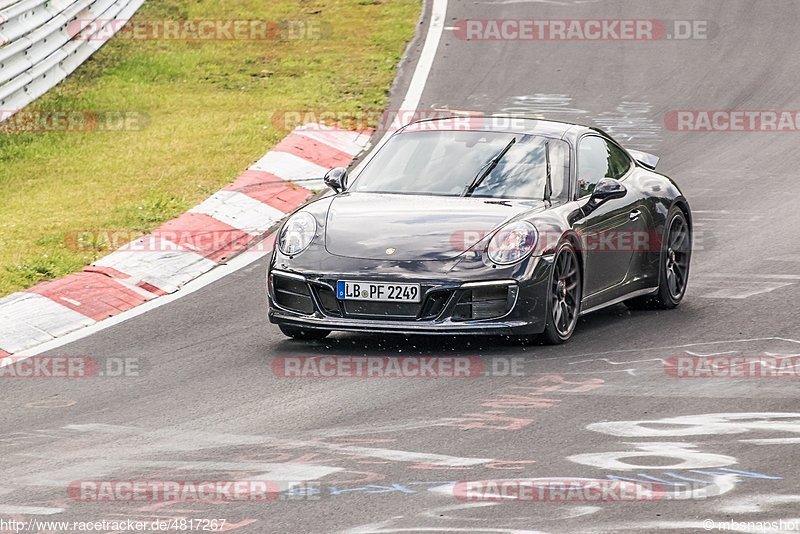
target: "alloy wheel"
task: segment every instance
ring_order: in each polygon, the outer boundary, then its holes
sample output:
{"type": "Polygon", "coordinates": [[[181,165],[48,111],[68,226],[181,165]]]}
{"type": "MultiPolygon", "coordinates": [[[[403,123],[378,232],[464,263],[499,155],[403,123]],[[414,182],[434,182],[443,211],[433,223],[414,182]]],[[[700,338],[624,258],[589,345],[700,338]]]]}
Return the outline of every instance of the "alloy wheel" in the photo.
{"type": "Polygon", "coordinates": [[[569,248],[564,248],[555,260],[551,292],[551,309],[553,324],[560,335],[565,337],[570,335],[576,321],[579,307],[580,284],[580,276],[577,258],[574,252],[569,248]]]}

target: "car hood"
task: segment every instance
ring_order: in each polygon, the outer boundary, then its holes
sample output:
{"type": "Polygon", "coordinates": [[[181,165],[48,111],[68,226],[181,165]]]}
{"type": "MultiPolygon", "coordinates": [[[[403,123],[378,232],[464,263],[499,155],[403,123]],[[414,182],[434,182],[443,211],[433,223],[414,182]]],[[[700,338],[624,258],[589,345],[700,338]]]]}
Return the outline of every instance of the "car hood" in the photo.
{"type": "Polygon", "coordinates": [[[544,210],[544,203],[537,201],[510,201],[481,198],[362,193],[344,193],[333,198],[328,209],[325,228],[325,247],[330,254],[354,258],[403,261],[444,260],[455,258],[470,248],[489,232],[520,213],[544,210]]]}

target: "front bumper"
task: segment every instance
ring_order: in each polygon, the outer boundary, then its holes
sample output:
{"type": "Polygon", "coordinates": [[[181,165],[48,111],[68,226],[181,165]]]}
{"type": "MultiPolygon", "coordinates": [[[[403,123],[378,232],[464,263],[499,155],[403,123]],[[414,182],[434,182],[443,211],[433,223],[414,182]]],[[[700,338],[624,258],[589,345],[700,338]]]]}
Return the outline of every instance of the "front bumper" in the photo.
{"type": "MultiPolygon", "coordinates": [[[[527,335],[540,333],[544,330],[549,277],[552,269],[552,256],[529,258],[530,265],[525,270],[507,271],[501,270],[470,274],[462,280],[449,278],[444,280],[421,277],[414,269],[399,274],[395,268],[390,275],[356,273],[318,274],[271,267],[268,276],[269,318],[272,323],[315,329],[355,332],[440,334],[472,334],[527,335]],[[394,315],[368,314],[362,308],[353,313],[343,302],[331,297],[337,280],[355,280],[412,283],[420,283],[424,297],[416,309],[407,308],[394,315]],[[464,316],[467,307],[472,315],[477,305],[476,295],[505,287],[508,297],[507,307],[490,318],[472,319],[464,316]],[[290,308],[277,302],[275,278],[280,278],[278,291],[282,291],[285,283],[298,295],[306,287],[308,299],[290,308]],[[512,276],[524,272],[524,277],[512,276]],[[469,306],[465,305],[464,299],[470,300],[469,306]],[[507,278],[501,278],[505,274],[512,275],[507,278]]],[[[283,293],[280,298],[286,303],[283,293]]]]}

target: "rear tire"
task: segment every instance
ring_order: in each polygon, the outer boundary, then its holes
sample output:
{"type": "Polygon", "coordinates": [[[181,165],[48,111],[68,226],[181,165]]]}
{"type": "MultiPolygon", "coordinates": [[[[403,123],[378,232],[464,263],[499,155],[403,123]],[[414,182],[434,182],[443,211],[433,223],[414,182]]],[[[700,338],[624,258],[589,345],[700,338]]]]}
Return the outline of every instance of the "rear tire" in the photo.
{"type": "Polygon", "coordinates": [[[285,325],[279,325],[279,328],[284,335],[292,339],[305,340],[320,340],[326,338],[331,332],[327,330],[309,329],[300,327],[285,325]]]}
{"type": "Polygon", "coordinates": [[[567,341],[573,334],[580,314],[582,291],[582,282],[581,271],[577,254],[573,246],[567,242],[563,242],[559,247],[555,256],[549,287],[545,329],[540,338],[545,344],[552,345],[561,344],[567,341]]]}
{"type": "Polygon", "coordinates": [[[692,235],[686,217],[679,208],[673,206],[667,220],[667,230],[663,240],[659,263],[659,285],[656,294],[635,298],[624,302],[629,309],[640,309],[659,310],[673,309],[679,305],[685,294],[689,276],[689,269],[692,249],[691,245],[692,235]]]}

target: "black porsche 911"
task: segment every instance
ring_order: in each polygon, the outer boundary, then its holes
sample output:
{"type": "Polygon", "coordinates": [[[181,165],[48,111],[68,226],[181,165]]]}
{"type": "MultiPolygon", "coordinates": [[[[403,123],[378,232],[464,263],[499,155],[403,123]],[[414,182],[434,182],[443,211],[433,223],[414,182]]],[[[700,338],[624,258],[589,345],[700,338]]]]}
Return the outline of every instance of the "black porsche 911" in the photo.
{"type": "Polygon", "coordinates": [[[324,181],[332,189],[294,212],[280,228],[268,273],[269,317],[288,337],[319,340],[333,331],[361,331],[381,333],[539,335],[549,344],[569,340],[581,315],[621,302],[636,308],[675,308],[686,293],[692,247],[692,217],[688,203],[673,180],[656,172],[657,156],[625,149],[599,129],[567,123],[515,117],[489,117],[466,126],[448,118],[416,122],[399,130],[374,154],[357,176],[349,180],[346,168],[331,169],[324,181]]]}

